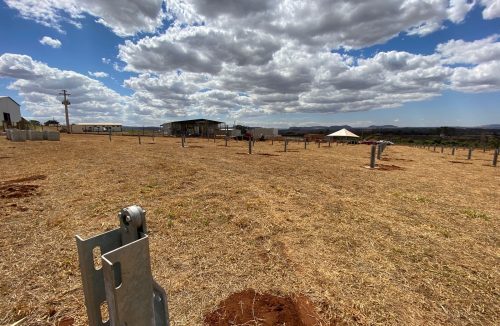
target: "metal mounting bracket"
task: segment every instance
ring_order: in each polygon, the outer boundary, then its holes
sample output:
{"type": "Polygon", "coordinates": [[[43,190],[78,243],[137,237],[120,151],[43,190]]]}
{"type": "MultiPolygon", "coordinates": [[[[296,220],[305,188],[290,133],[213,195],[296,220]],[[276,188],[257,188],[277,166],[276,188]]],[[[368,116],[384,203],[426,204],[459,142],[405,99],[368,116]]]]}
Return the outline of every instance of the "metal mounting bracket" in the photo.
{"type": "Polygon", "coordinates": [[[120,227],[85,240],[77,235],[76,239],[88,318],[90,326],[169,326],[167,296],[164,290],[154,281],[151,271],[149,248],[149,240],[146,227],[145,212],[140,206],[133,205],[123,209],[119,212],[120,227]],[[100,248],[101,256],[96,258],[101,262],[102,267],[97,269],[94,254],[95,247],[100,248]],[[107,303],[109,320],[104,320],[101,311],[101,306],[107,303]]]}

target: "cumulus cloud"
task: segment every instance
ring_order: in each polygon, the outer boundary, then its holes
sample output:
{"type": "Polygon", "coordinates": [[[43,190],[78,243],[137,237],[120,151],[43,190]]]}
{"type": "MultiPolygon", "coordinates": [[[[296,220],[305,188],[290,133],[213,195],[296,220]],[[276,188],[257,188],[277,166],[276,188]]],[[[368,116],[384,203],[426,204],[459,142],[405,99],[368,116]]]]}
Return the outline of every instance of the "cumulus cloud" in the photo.
{"type": "Polygon", "coordinates": [[[120,36],[130,36],[140,32],[153,32],[162,24],[163,14],[161,8],[163,0],[53,0],[5,0],[5,3],[11,8],[18,10],[22,18],[33,20],[45,26],[53,28],[63,33],[63,24],[68,23],[80,28],[82,19],[88,14],[96,17],[98,22],[109,28],[116,34],[120,36]]]}
{"type": "Polygon", "coordinates": [[[492,19],[499,18],[500,16],[500,1],[498,0],[480,0],[480,2],[485,8],[482,13],[484,19],[492,19]]]}
{"type": "Polygon", "coordinates": [[[144,73],[125,81],[125,85],[134,91],[135,104],[149,114],[148,108],[155,112],[168,111],[172,114],[181,116],[198,115],[226,116],[230,118],[238,118],[289,112],[345,112],[398,107],[408,102],[425,100],[441,95],[444,90],[449,89],[464,92],[500,91],[497,48],[499,44],[497,35],[485,39],[472,42],[453,40],[438,46],[434,54],[422,55],[399,51],[380,52],[372,57],[359,58],[326,50],[310,52],[308,47],[291,42],[283,42],[280,49],[274,52],[271,60],[259,65],[238,65],[236,60],[224,62],[216,72],[191,69],[183,72],[172,68],[155,71],[151,65],[144,73]]]}
{"type": "Polygon", "coordinates": [[[496,34],[484,39],[468,42],[461,40],[451,40],[446,43],[438,45],[437,50],[445,64],[457,66],[453,70],[453,74],[450,81],[452,89],[464,92],[483,92],[500,91],[500,35],[496,34]]]}
{"type": "Polygon", "coordinates": [[[54,39],[48,36],[44,36],[43,38],[39,40],[40,43],[44,45],[47,45],[53,48],[60,48],[62,44],[58,39],[54,39]]]}
{"type": "Polygon", "coordinates": [[[500,41],[499,43],[500,35],[496,34],[489,37],[471,42],[466,42],[462,40],[451,40],[446,43],[438,45],[437,50],[443,58],[443,61],[448,64],[478,64],[500,58],[500,41]]]}
{"type": "Polygon", "coordinates": [[[93,77],[100,78],[105,78],[109,76],[107,73],[103,72],[90,72],[89,70],[88,74],[93,77]]]}
{"type": "MultiPolygon", "coordinates": [[[[112,116],[137,123],[149,121],[156,125],[170,117],[203,116],[243,119],[290,112],[307,113],[311,112],[334,113],[398,107],[408,102],[423,100],[438,96],[448,89],[464,92],[500,91],[499,72],[500,49],[497,35],[471,42],[454,40],[438,45],[434,54],[424,55],[400,51],[381,52],[365,58],[356,57],[351,50],[382,43],[402,33],[420,37],[441,29],[445,22],[461,23],[475,6],[482,6],[485,17],[495,17],[495,2],[486,0],[373,0],[369,1],[319,0],[305,2],[289,0],[274,1],[208,0],[174,0],[166,3],[173,26],[156,35],[124,41],[118,48],[118,63],[102,57],[102,63],[111,64],[115,70],[135,73],[122,84],[131,90],[131,96],[123,97],[90,77],[49,67],[28,57],[16,55],[2,56],[5,64],[0,63],[0,76],[15,78],[10,87],[26,95],[29,109],[35,110],[35,99],[52,108],[52,93],[66,87],[58,79],[75,80],[76,93],[85,93],[86,88],[92,89],[85,101],[94,101],[92,107],[102,109],[114,103],[115,111],[110,111],[112,116]],[[100,97],[98,92],[109,94],[107,98],[100,97]]],[[[82,15],[92,14],[119,35],[130,35],[139,31],[153,31],[161,18],[160,1],[127,1],[115,14],[103,1],[85,0],[80,7],[71,6],[74,0],[65,2],[54,12],[59,18],[44,17],[40,22],[52,25],[67,21],[78,24],[82,15]],[[119,12],[130,9],[137,17],[131,17],[119,12]]],[[[54,8],[46,4],[54,4],[63,0],[42,0],[41,8],[54,8]]],[[[100,72],[89,72],[90,76],[98,78],[106,77],[100,72]]]]}
{"type": "Polygon", "coordinates": [[[263,65],[271,60],[274,52],[280,48],[280,41],[272,36],[248,30],[237,30],[231,31],[203,26],[197,27],[175,28],[160,36],[146,37],[135,43],[127,40],[124,45],[119,46],[119,58],[127,64],[125,70],[137,72],[147,72],[170,71],[178,69],[195,72],[203,72],[216,73],[220,71],[224,63],[233,63],[239,66],[254,65],[263,65]]]}
{"type": "Polygon", "coordinates": [[[466,92],[471,92],[475,93],[480,92],[485,92],[500,91],[500,60],[494,60],[496,61],[487,62],[471,68],[459,67],[455,69],[451,79],[452,87],[455,90],[466,92]]]}
{"type": "Polygon", "coordinates": [[[359,48],[384,42],[403,32],[410,34],[423,36],[440,29],[447,19],[455,23],[462,22],[467,13],[474,7],[475,3],[465,0],[378,0],[362,1],[332,0],[298,1],[291,0],[269,1],[242,1],[174,0],[167,3],[168,10],[178,21],[190,24],[199,23],[232,29],[236,26],[262,31],[270,34],[294,39],[305,44],[326,45],[332,48],[359,48]]]}
{"type": "Polygon", "coordinates": [[[23,98],[23,109],[33,117],[40,118],[63,117],[63,110],[58,93],[63,89],[69,90],[71,94],[70,118],[72,122],[87,121],[123,121],[129,108],[129,98],[123,96],[108,88],[98,81],[81,74],[74,72],[50,67],[44,63],[37,61],[26,55],[6,53],[0,56],[0,76],[15,79],[7,88],[17,91],[23,98]]]}

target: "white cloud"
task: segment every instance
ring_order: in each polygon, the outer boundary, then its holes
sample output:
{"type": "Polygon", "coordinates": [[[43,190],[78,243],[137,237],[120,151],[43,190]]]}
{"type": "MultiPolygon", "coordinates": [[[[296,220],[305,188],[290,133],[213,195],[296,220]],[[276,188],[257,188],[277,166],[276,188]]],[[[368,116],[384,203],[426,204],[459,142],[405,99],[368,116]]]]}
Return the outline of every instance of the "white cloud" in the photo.
{"type": "Polygon", "coordinates": [[[486,38],[470,42],[468,42],[461,40],[451,40],[446,43],[440,44],[438,45],[437,50],[441,55],[445,63],[450,64],[478,64],[493,60],[500,60],[500,41],[499,43],[500,35],[496,34],[486,38]]]}
{"type": "Polygon", "coordinates": [[[459,23],[463,21],[467,13],[474,7],[475,3],[475,1],[463,0],[450,0],[450,4],[448,9],[447,11],[449,20],[455,23],[459,23]]]}
{"type": "Polygon", "coordinates": [[[440,44],[437,48],[438,53],[442,56],[442,60],[445,64],[458,65],[454,68],[450,81],[452,89],[464,92],[485,92],[500,91],[500,35],[496,34],[484,39],[468,42],[461,40],[451,40],[444,44],[440,44]]]}
{"type": "Polygon", "coordinates": [[[103,72],[90,72],[89,70],[88,74],[93,77],[100,78],[105,78],[109,76],[107,73],[103,72]]]}
{"type": "Polygon", "coordinates": [[[486,7],[485,8],[482,13],[484,19],[492,19],[499,18],[500,16],[500,0],[480,0],[481,4],[486,7]]]}
{"type": "Polygon", "coordinates": [[[360,48],[375,44],[383,43],[403,32],[422,36],[433,32],[441,28],[447,19],[455,23],[461,22],[476,3],[465,0],[383,0],[357,1],[335,0],[296,1],[292,0],[268,1],[242,1],[174,0],[167,3],[169,13],[180,22],[191,24],[197,22],[227,30],[239,27],[262,31],[274,35],[293,39],[302,43],[337,48],[342,46],[348,48],[360,48]]]}
{"type": "MultiPolygon", "coordinates": [[[[198,68],[198,62],[193,67],[186,63],[183,72],[177,72],[176,65],[168,66],[170,61],[161,64],[156,72],[153,65],[141,66],[147,73],[128,79],[124,85],[134,91],[134,100],[142,113],[160,115],[160,112],[181,116],[198,115],[225,116],[240,119],[288,112],[305,113],[322,113],[345,112],[398,107],[408,102],[426,100],[440,95],[444,90],[449,89],[465,92],[475,92],[499,90],[497,57],[498,37],[494,36],[473,42],[453,41],[439,45],[433,55],[421,55],[398,51],[381,52],[371,57],[363,59],[324,50],[316,51],[305,45],[299,45],[292,41],[281,41],[281,48],[272,54],[272,59],[259,64],[239,65],[235,59],[221,62],[213,61],[219,68],[214,71],[198,68]]],[[[140,46],[137,58],[144,57],[145,48],[140,46]]],[[[161,56],[161,52],[154,47],[153,55],[161,56]]],[[[139,71],[139,66],[134,63],[131,67],[139,71]]],[[[156,62],[150,58],[144,61],[156,62]]],[[[203,52],[212,51],[205,48],[203,52]]],[[[132,50],[128,55],[134,55],[132,50]]]]}
{"type": "MultiPolygon", "coordinates": [[[[491,16],[495,13],[495,3],[490,1],[442,0],[375,0],[369,1],[319,0],[306,2],[287,0],[277,1],[209,0],[174,0],[166,3],[168,13],[175,21],[173,26],[160,34],[126,41],[119,46],[118,63],[103,57],[103,63],[112,65],[115,70],[136,73],[122,84],[133,92],[130,97],[121,96],[96,80],[74,72],[58,70],[24,56],[4,54],[0,59],[0,76],[17,79],[10,86],[24,96],[30,110],[60,110],[52,95],[72,81],[77,94],[86,101],[75,102],[85,109],[75,110],[81,117],[95,109],[105,115],[105,108],[111,107],[109,115],[136,124],[151,122],[156,125],[174,116],[193,116],[226,117],[230,119],[255,119],[282,113],[334,113],[398,107],[408,102],[423,100],[438,96],[447,89],[465,92],[495,91],[500,89],[499,74],[500,49],[497,35],[471,42],[453,40],[439,45],[434,54],[422,55],[399,51],[385,51],[363,59],[334,49],[354,49],[382,43],[402,33],[422,36],[443,28],[444,22],[461,23],[474,6],[479,5],[491,16]]],[[[92,14],[119,35],[131,35],[140,31],[154,31],[162,17],[161,10],[155,9],[162,1],[126,1],[113,12],[110,4],[97,0],[80,1],[81,7],[74,5],[75,1],[42,0],[40,7],[48,13],[40,22],[57,28],[64,21],[78,24],[84,14],[92,14]],[[127,15],[128,9],[135,13],[127,15]]],[[[88,72],[92,77],[105,78],[104,72],[88,72]]],[[[39,20],[36,9],[28,18],[39,20]]],[[[32,4],[32,0],[17,3],[24,17],[21,3],[32,4]]],[[[7,0],[11,5],[17,1],[7,0]]]]}
{"type": "Polygon", "coordinates": [[[130,98],[123,96],[108,88],[98,81],[72,71],[68,71],[50,67],[44,63],[37,61],[26,55],[6,53],[0,56],[0,76],[15,79],[7,88],[17,91],[23,98],[23,110],[33,117],[40,118],[63,117],[64,110],[61,104],[61,99],[57,94],[64,88],[71,93],[70,117],[72,122],[87,121],[123,121],[127,119],[127,114],[130,110],[130,98]]]}
{"type": "Polygon", "coordinates": [[[54,39],[48,36],[44,36],[43,38],[39,40],[40,43],[44,45],[47,45],[53,48],[60,48],[62,44],[58,39],[54,39]]]}
{"type": "Polygon", "coordinates": [[[459,67],[455,69],[451,79],[452,87],[455,90],[466,92],[471,92],[475,93],[480,92],[485,92],[500,91],[500,60],[493,61],[481,64],[472,68],[459,67]]]}
{"type": "Polygon", "coordinates": [[[54,0],[5,0],[5,3],[11,8],[18,10],[20,14],[23,18],[33,20],[45,26],[53,28],[63,33],[63,24],[68,23],[80,28],[82,19],[88,14],[97,17],[97,22],[109,27],[114,33],[120,36],[130,36],[140,32],[153,32],[162,24],[163,16],[161,8],[163,0],[54,0]]]}
{"type": "Polygon", "coordinates": [[[124,45],[119,46],[119,58],[127,64],[124,70],[139,72],[147,72],[170,71],[180,69],[195,72],[203,72],[216,73],[220,71],[224,63],[234,63],[239,66],[254,65],[262,65],[272,60],[273,53],[280,48],[280,41],[272,36],[248,30],[238,30],[231,31],[203,26],[198,27],[174,28],[160,36],[146,37],[135,43],[127,40],[124,45]]]}

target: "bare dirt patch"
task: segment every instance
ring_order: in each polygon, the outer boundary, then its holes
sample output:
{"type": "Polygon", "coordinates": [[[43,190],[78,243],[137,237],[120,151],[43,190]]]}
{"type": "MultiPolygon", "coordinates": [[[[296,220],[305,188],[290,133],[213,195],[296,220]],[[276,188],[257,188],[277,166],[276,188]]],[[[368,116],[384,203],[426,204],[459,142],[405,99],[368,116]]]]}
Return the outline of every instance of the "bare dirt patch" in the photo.
{"type": "Polygon", "coordinates": [[[472,164],[471,162],[467,162],[463,161],[451,160],[453,161],[449,161],[450,163],[459,164],[472,164]]]}
{"type": "Polygon", "coordinates": [[[31,196],[36,193],[36,189],[40,186],[36,185],[29,185],[15,184],[12,184],[8,185],[0,185],[0,198],[16,198],[27,197],[31,196]]]}
{"type": "Polygon", "coordinates": [[[248,289],[241,292],[232,294],[226,299],[221,302],[216,310],[205,315],[205,324],[211,326],[242,325],[262,325],[269,326],[276,325],[299,326],[309,326],[318,325],[321,320],[314,306],[306,296],[302,295],[287,296],[283,297],[264,293],[260,294],[252,289],[248,289]]]}
{"type": "Polygon", "coordinates": [[[380,170],[384,171],[401,170],[405,170],[404,168],[396,165],[382,164],[377,164],[377,168],[380,170]]]}
{"type": "Polygon", "coordinates": [[[379,160],[384,161],[399,161],[408,162],[412,162],[415,160],[410,159],[396,158],[384,157],[379,160]]]}
{"type": "Polygon", "coordinates": [[[264,153],[257,153],[257,155],[266,156],[281,156],[277,154],[264,153]]]}
{"type": "Polygon", "coordinates": [[[46,179],[46,175],[34,175],[32,176],[26,177],[8,180],[0,181],[0,198],[18,198],[33,196],[40,185],[26,184],[21,183],[28,182],[46,179]]]}

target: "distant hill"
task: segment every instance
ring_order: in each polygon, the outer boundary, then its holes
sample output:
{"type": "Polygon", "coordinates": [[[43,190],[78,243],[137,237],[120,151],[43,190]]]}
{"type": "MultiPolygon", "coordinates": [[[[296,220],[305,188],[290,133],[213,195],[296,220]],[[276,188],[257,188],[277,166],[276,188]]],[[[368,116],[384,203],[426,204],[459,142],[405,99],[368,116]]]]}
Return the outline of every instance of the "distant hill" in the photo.
{"type": "Polygon", "coordinates": [[[378,126],[376,125],[372,125],[367,128],[369,129],[390,129],[399,128],[398,126],[392,125],[382,125],[378,126]]]}
{"type": "Polygon", "coordinates": [[[488,129],[500,129],[500,124],[491,124],[487,125],[480,126],[477,128],[488,129]]]}

